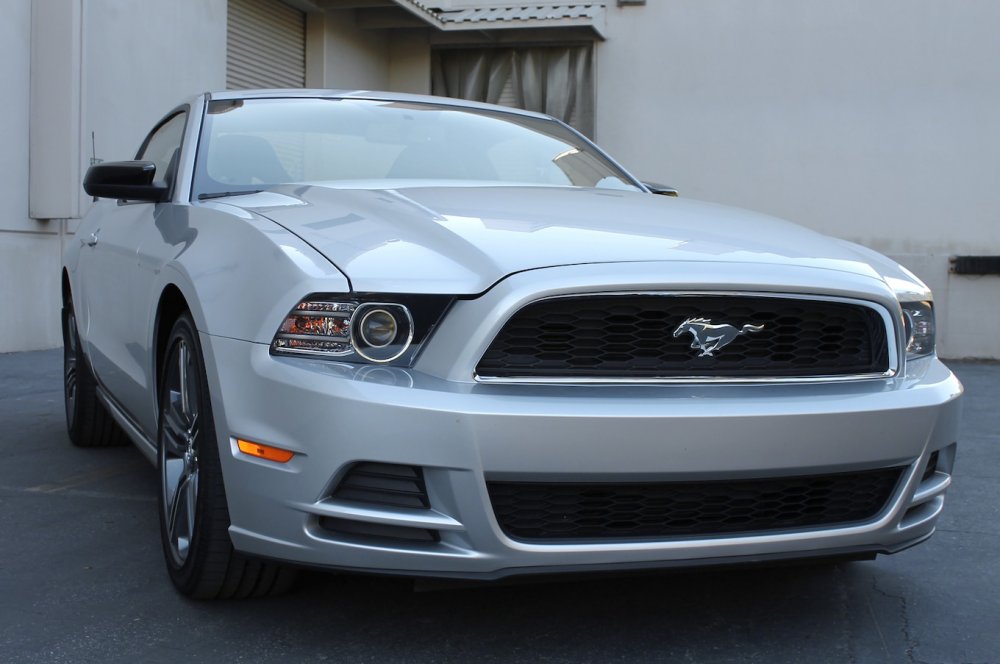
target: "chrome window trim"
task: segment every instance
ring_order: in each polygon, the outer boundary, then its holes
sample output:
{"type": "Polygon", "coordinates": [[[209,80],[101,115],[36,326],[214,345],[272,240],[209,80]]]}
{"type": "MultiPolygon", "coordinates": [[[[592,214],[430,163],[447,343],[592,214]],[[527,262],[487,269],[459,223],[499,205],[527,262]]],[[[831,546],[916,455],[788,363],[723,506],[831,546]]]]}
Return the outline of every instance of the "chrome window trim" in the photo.
{"type": "MultiPolygon", "coordinates": [[[[683,376],[631,378],[625,377],[548,377],[542,376],[502,377],[480,376],[474,368],[473,377],[477,383],[492,384],[573,385],[626,384],[630,385],[711,384],[789,384],[850,382],[887,379],[898,375],[901,364],[899,350],[899,330],[894,316],[882,305],[874,301],[838,296],[758,291],[749,292],[741,291],[599,291],[548,296],[527,302],[510,314],[498,328],[497,336],[515,315],[528,306],[548,300],[601,296],[646,296],[679,297],[724,296],[790,299],[833,302],[863,306],[873,310],[882,318],[888,344],[888,369],[884,372],[843,375],[750,377],[744,378],[732,376],[683,376]]],[[[487,346],[487,351],[496,338],[495,334],[487,346]]],[[[483,360],[481,356],[475,366],[483,360]]]]}

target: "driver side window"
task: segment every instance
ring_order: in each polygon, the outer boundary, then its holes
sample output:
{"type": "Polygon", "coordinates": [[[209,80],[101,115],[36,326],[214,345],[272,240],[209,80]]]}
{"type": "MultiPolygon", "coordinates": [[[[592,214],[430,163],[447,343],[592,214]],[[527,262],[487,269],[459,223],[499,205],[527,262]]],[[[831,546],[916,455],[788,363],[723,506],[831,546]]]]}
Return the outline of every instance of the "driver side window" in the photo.
{"type": "Polygon", "coordinates": [[[137,159],[151,161],[156,165],[154,180],[165,182],[172,190],[173,181],[187,117],[186,112],[179,112],[167,120],[154,130],[147,138],[139,152],[137,159]]]}

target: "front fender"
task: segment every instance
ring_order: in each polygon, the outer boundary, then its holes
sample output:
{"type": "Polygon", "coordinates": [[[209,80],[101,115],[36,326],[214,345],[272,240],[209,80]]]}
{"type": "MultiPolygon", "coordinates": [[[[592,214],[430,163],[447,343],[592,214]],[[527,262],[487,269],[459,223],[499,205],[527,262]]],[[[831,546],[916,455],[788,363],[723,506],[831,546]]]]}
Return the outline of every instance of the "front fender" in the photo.
{"type": "Polygon", "coordinates": [[[173,250],[154,283],[151,304],[149,329],[155,334],[156,305],[162,292],[171,284],[179,289],[189,306],[198,330],[208,334],[259,343],[270,343],[276,329],[287,313],[303,296],[311,292],[349,292],[350,284],[346,277],[325,258],[296,236],[266,218],[222,204],[178,206],[175,215],[160,228],[165,244],[173,250]]]}

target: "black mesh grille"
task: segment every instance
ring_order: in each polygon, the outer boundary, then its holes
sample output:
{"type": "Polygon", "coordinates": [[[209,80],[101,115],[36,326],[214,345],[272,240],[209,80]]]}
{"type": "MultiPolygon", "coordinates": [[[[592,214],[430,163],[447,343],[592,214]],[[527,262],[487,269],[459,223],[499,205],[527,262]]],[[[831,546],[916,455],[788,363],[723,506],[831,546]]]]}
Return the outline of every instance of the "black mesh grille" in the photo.
{"type": "Polygon", "coordinates": [[[489,482],[488,487],[494,510],[502,530],[514,539],[611,539],[656,538],[760,532],[846,524],[869,520],[881,512],[890,498],[902,472],[899,468],[817,476],[726,481],[622,484],[592,483],[489,482]]]}
{"type": "Polygon", "coordinates": [[[362,462],[352,466],[338,484],[331,497],[335,499],[371,503],[396,507],[426,508],[430,506],[421,468],[413,466],[367,462],[362,462]]]}
{"type": "MultiPolygon", "coordinates": [[[[887,336],[882,317],[870,307],[840,302],[788,298],[717,295],[691,296],[642,295],[603,295],[542,300],[522,308],[503,328],[480,361],[476,371],[480,377],[584,377],[627,378],[695,376],[740,378],[834,376],[885,372],[889,366],[887,336]],[[728,324],[734,327],[720,332],[732,336],[731,342],[708,355],[692,347],[693,337],[691,332],[675,333],[681,324],[692,318],[702,318],[714,325],[728,324]],[[763,326],[760,330],[743,326],[763,326]]],[[[719,336],[719,330],[701,337],[719,336]]]]}

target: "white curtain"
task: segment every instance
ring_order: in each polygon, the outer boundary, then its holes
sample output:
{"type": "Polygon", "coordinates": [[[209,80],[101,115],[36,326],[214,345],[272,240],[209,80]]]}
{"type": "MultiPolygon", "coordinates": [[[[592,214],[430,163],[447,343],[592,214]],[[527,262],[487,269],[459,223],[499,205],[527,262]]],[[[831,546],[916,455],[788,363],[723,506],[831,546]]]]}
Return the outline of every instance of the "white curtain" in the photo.
{"type": "Polygon", "coordinates": [[[432,94],[499,104],[504,88],[509,85],[513,93],[514,105],[528,110],[546,113],[571,124],[588,136],[593,136],[594,118],[593,50],[591,45],[550,47],[459,49],[443,49],[435,51],[432,70],[432,94]]]}

